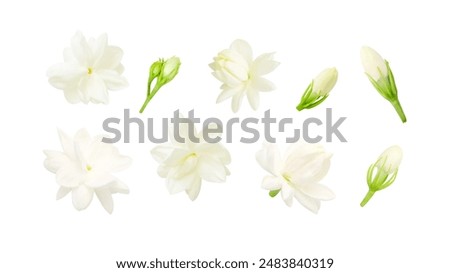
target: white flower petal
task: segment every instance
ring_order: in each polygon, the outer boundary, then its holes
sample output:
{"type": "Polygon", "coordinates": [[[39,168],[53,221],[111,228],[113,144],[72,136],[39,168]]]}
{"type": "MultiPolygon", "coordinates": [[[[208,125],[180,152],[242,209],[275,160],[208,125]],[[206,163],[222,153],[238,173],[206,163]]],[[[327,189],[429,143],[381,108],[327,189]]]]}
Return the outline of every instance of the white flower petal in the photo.
{"type": "Polygon", "coordinates": [[[277,145],[270,143],[263,143],[262,148],[262,149],[257,152],[256,155],[256,159],[260,166],[268,172],[275,176],[279,176],[282,162],[281,161],[281,157],[280,152],[277,146],[277,145]]]}
{"type": "Polygon", "coordinates": [[[249,89],[247,93],[247,98],[249,103],[253,110],[257,110],[259,106],[259,92],[256,90],[252,88],[250,89],[249,89]]]}
{"type": "Polygon", "coordinates": [[[247,62],[249,65],[252,61],[253,57],[252,50],[250,46],[246,41],[239,39],[237,39],[231,44],[230,49],[231,49],[239,53],[247,62]]]}
{"type": "Polygon", "coordinates": [[[312,212],[316,214],[317,214],[320,208],[320,201],[316,199],[310,197],[306,195],[299,191],[296,191],[294,196],[299,203],[312,212]]]}
{"type": "Polygon", "coordinates": [[[171,147],[166,145],[158,145],[151,150],[151,154],[154,159],[159,163],[161,163],[167,159],[171,154],[174,150],[175,149],[171,147]]]}
{"type": "Polygon", "coordinates": [[[267,92],[272,91],[276,89],[275,85],[270,81],[261,77],[256,77],[252,79],[251,83],[251,87],[256,90],[262,92],[267,92]]]}
{"type": "Polygon", "coordinates": [[[257,75],[260,76],[265,75],[271,72],[276,69],[279,65],[280,63],[278,62],[273,60],[274,53],[266,53],[257,57],[253,62],[250,69],[253,75],[257,75]]]}
{"type": "Polygon", "coordinates": [[[81,171],[80,167],[75,165],[75,164],[71,162],[68,164],[60,167],[56,173],[56,181],[60,186],[71,187],[76,187],[85,182],[85,176],[81,171]]]}
{"type": "Polygon", "coordinates": [[[81,79],[79,89],[80,87],[81,92],[89,98],[91,102],[98,103],[102,103],[106,104],[109,102],[109,98],[106,86],[102,78],[94,73],[94,74],[89,75],[81,79]]]}
{"type": "Polygon", "coordinates": [[[75,63],[61,63],[52,66],[47,70],[48,82],[54,87],[61,90],[71,90],[76,89],[82,77],[88,73],[87,69],[75,63]]]}
{"type": "Polygon", "coordinates": [[[289,186],[284,184],[281,188],[281,194],[282,198],[286,204],[287,206],[291,207],[293,202],[294,193],[293,189],[289,186]]]}
{"type": "Polygon", "coordinates": [[[242,91],[237,93],[232,97],[232,111],[235,113],[239,110],[242,102],[242,100],[245,94],[246,93],[242,91]]]}
{"type": "Polygon", "coordinates": [[[186,190],[186,192],[191,200],[194,201],[198,196],[201,189],[201,179],[200,177],[196,177],[194,182],[192,184],[190,188],[186,190]]]}
{"type": "Polygon", "coordinates": [[[73,189],[72,192],[72,202],[74,207],[78,210],[82,210],[88,207],[91,202],[93,198],[94,191],[86,186],[85,185],[81,185],[78,187],[73,189]]]}
{"type": "Polygon", "coordinates": [[[222,71],[226,73],[225,74],[229,73],[228,74],[237,79],[238,82],[243,82],[247,81],[249,77],[248,68],[244,67],[239,64],[238,64],[231,62],[225,62],[222,71]]]}
{"type": "Polygon", "coordinates": [[[128,86],[128,83],[126,79],[114,70],[101,70],[96,73],[96,74],[101,77],[105,84],[108,89],[114,91],[122,89],[128,86]]]}
{"type": "Polygon", "coordinates": [[[216,103],[219,103],[237,94],[238,93],[243,91],[243,85],[238,85],[238,86],[231,88],[229,87],[223,90],[218,97],[216,101],[216,103]]]}
{"type": "Polygon", "coordinates": [[[77,63],[77,61],[75,57],[71,48],[69,47],[68,47],[63,50],[63,59],[65,63],[77,63]]]}
{"type": "Polygon", "coordinates": [[[319,154],[315,155],[308,156],[302,159],[306,158],[310,160],[303,165],[298,165],[295,169],[295,163],[289,167],[292,170],[287,172],[291,175],[292,182],[296,184],[315,183],[319,181],[325,177],[329,170],[331,162],[330,161],[330,154],[319,154]]]}
{"type": "Polygon", "coordinates": [[[93,66],[103,57],[108,44],[108,39],[106,34],[104,33],[103,33],[95,40],[93,42],[91,46],[93,56],[93,60],[92,61],[94,65],[93,66]]]}
{"type": "Polygon", "coordinates": [[[53,173],[56,173],[58,169],[64,165],[69,163],[70,160],[64,153],[56,151],[44,150],[44,152],[47,158],[44,161],[44,165],[47,170],[53,173]]]}
{"type": "Polygon", "coordinates": [[[219,160],[224,164],[226,165],[231,163],[231,156],[229,152],[222,144],[218,143],[202,143],[196,146],[196,152],[202,156],[206,156],[215,158],[219,160]]]}
{"type": "MultiPolygon", "coordinates": [[[[86,177],[84,184],[90,187],[91,188],[95,189],[103,187],[111,183],[116,181],[117,179],[116,177],[110,174],[106,173],[97,173],[93,170],[94,171],[89,171],[86,177]]],[[[93,168],[95,169],[95,165],[93,168]]]]}
{"type": "Polygon", "coordinates": [[[281,189],[283,182],[284,184],[283,180],[278,177],[274,176],[267,176],[263,179],[262,184],[262,188],[268,190],[272,191],[273,190],[277,190],[281,189]]]}
{"type": "Polygon", "coordinates": [[[105,49],[103,56],[99,59],[95,65],[95,69],[101,70],[102,69],[117,69],[120,64],[121,61],[123,56],[123,51],[119,47],[113,46],[107,46],[105,49]]]}
{"type": "Polygon", "coordinates": [[[69,193],[73,190],[72,189],[67,187],[63,187],[61,186],[58,191],[56,195],[56,200],[58,200],[64,197],[69,193]]]}
{"type": "Polygon", "coordinates": [[[66,133],[59,129],[58,128],[58,133],[60,142],[64,153],[69,157],[73,159],[74,159],[75,156],[73,143],[72,138],[67,135],[66,133]]]}
{"type": "Polygon", "coordinates": [[[227,174],[224,164],[219,160],[216,159],[212,157],[206,156],[208,157],[200,157],[198,163],[197,167],[197,171],[200,177],[205,180],[211,182],[225,182],[227,174]]]}
{"type": "Polygon", "coordinates": [[[87,68],[88,67],[93,64],[92,61],[92,52],[86,40],[86,39],[81,32],[77,32],[72,39],[71,43],[71,47],[74,57],[77,59],[78,63],[87,68]]]}
{"type": "Polygon", "coordinates": [[[327,187],[317,183],[309,183],[302,185],[300,189],[303,193],[315,199],[322,200],[326,201],[334,199],[335,197],[334,193],[327,187]]]}
{"type": "Polygon", "coordinates": [[[387,71],[387,67],[384,59],[380,56],[378,52],[377,52],[371,48],[364,45],[361,49],[360,53],[361,61],[366,73],[376,81],[383,77],[387,77],[388,73],[387,71]]]}
{"type": "Polygon", "coordinates": [[[218,57],[214,58],[215,61],[221,69],[223,68],[223,64],[226,62],[232,62],[239,65],[243,67],[247,70],[249,69],[249,63],[246,58],[247,57],[241,54],[241,53],[231,49],[225,49],[218,54],[218,57]]]}
{"type": "Polygon", "coordinates": [[[95,192],[97,197],[105,210],[110,214],[113,212],[114,205],[112,195],[108,188],[104,188],[100,189],[97,189],[95,192]]]}
{"type": "Polygon", "coordinates": [[[80,94],[77,89],[78,88],[72,88],[70,89],[65,89],[64,91],[64,95],[67,101],[72,104],[78,103],[81,101],[80,94]]]}
{"type": "Polygon", "coordinates": [[[184,191],[190,189],[193,184],[196,180],[198,176],[195,172],[180,178],[168,178],[166,184],[169,193],[173,194],[184,191]]]}
{"type": "Polygon", "coordinates": [[[107,186],[108,187],[111,194],[118,193],[127,194],[129,193],[129,189],[126,184],[116,179],[117,180],[107,186]]]}

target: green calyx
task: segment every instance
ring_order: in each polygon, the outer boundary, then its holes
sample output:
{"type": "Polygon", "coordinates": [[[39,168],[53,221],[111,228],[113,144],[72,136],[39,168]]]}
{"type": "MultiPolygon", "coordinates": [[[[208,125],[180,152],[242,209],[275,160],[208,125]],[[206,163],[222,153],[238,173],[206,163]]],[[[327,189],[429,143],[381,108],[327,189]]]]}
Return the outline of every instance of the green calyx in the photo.
{"type": "Polygon", "coordinates": [[[319,95],[313,92],[313,89],[314,81],[312,81],[303,94],[300,102],[297,106],[296,108],[299,112],[300,111],[304,109],[310,109],[315,107],[323,102],[328,96],[328,94],[326,95],[319,95]]]}
{"type": "MultiPolygon", "coordinates": [[[[366,73],[367,76],[372,84],[381,96],[382,96],[391,103],[398,114],[404,124],[407,120],[406,115],[405,115],[401,105],[398,98],[398,94],[394,76],[387,60],[385,62],[387,70],[387,76],[383,76],[377,81],[373,79],[370,75],[366,73]]],[[[378,67],[379,74],[382,75],[381,71],[378,67]]]]}
{"type": "Polygon", "coordinates": [[[390,186],[395,180],[397,176],[398,169],[392,173],[388,173],[383,170],[383,165],[381,168],[377,167],[377,163],[370,165],[367,174],[367,183],[369,188],[368,192],[360,204],[361,207],[364,207],[367,203],[373,196],[376,192],[384,189],[390,186]],[[375,167],[377,170],[376,174],[374,174],[375,167]]]}

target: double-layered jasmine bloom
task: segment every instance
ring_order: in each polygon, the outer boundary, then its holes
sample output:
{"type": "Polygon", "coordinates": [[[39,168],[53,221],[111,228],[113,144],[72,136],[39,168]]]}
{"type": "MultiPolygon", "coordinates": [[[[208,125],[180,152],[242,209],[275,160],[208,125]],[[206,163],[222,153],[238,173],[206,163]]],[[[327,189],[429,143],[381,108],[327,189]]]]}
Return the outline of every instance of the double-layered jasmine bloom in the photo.
{"type": "Polygon", "coordinates": [[[232,108],[233,112],[237,112],[241,105],[242,99],[246,96],[253,110],[257,109],[259,105],[259,92],[273,91],[275,87],[273,83],[262,77],[271,72],[280,64],[273,60],[274,53],[269,53],[263,54],[254,59],[251,47],[246,41],[237,39],[231,44],[230,48],[222,51],[214,58],[214,62],[209,65],[213,71],[214,76],[223,83],[221,87],[222,91],[217,100],[217,104],[229,98],[232,98],[232,108]]]}
{"type": "Polygon", "coordinates": [[[395,81],[394,76],[391,70],[388,62],[379,55],[376,51],[369,47],[362,47],[360,53],[361,57],[361,61],[364,68],[367,76],[377,91],[387,100],[392,104],[399,116],[404,124],[407,120],[400,103],[398,97],[397,89],[395,81]]]}
{"type": "Polygon", "coordinates": [[[219,143],[208,143],[203,137],[203,133],[195,131],[189,133],[189,127],[194,128],[193,124],[188,125],[188,118],[184,123],[180,124],[179,129],[171,136],[171,144],[156,146],[151,152],[154,159],[160,164],[157,172],[159,176],[166,179],[166,184],[168,191],[172,194],[185,191],[191,200],[195,200],[200,192],[202,180],[213,182],[225,182],[226,178],[230,173],[227,167],[231,162],[231,158],[229,153],[226,148],[219,143]]]}
{"type": "Polygon", "coordinates": [[[275,144],[265,143],[260,151],[257,152],[256,159],[262,168],[271,174],[263,178],[262,187],[269,191],[270,196],[274,197],[280,192],[283,199],[287,206],[291,206],[294,198],[307,209],[315,213],[319,212],[321,201],[331,200],[335,197],[333,192],[326,186],[319,184],[319,181],[324,178],[329,169],[331,154],[327,153],[320,144],[298,143],[291,144],[283,157],[275,144]]]}
{"type": "Polygon", "coordinates": [[[108,45],[107,34],[102,34],[96,39],[92,38],[88,40],[78,31],[71,41],[71,47],[64,49],[64,62],[55,65],[49,68],[47,74],[49,83],[56,88],[64,91],[65,98],[71,103],[75,103],[82,102],[86,104],[89,102],[107,104],[109,101],[108,89],[112,91],[122,89],[128,85],[127,81],[122,75],[124,69],[121,63],[123,52],[119,47],[108,45]]]}
{"type": "Polygon", "coordinates": [[[113,210],[113,203],[112,194],[117,193],[128,193],[128,187],[111,173],[120,171],[128,167],[131,162],[130,158],[119,154],[118,150],[111,144],[102,143],[102,136],[98,136],[91,138],[86,130],[84,129],[78,131],[73,138],[69,137],[63,131],[58,131],[62,147],[62,151],[58,151],[44,150],[46,157],[43,165],[51,172],[56,174],[56,181],[59,186],[56,198],[59,200],[71,192],[73,206],[78,210],[82,210],[88,207],[95,193],[105,210],[111,214],[113,210]]]}
{"type": "Polygon", "coordinates": [[[403,155],[401,148],[398,146],[392,146],[387,149],[381,154],[376,162],[369,167],[367,174],[367,182],[369,190],[365,197],[361,203],[361,207],[365,206],[367,203],[377,191],[382,190],[390,186],[396,179],[400,163],[401,163],[403,155]]]}
{"type": "Polygon", "coordinates": [[[297,110],[300,111],[304,109],[310,109],[318,105],[324,101],[328,96],[330,92],[336,84],[338,76],[338,72],[336,68],[328,68],[324,70],[314,79],[312,81],[305,91],[302,97],[300,102],[297,107],[297,110]]]}

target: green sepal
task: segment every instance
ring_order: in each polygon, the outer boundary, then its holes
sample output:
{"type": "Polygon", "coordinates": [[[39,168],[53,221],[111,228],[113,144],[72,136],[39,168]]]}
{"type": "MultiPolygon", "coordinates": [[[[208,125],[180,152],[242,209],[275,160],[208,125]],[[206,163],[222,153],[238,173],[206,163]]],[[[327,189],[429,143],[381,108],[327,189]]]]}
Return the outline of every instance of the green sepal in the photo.
{"type": "Polygon", "coordinates": [[[299,112],[300,111],[304,109],[310,109],[315,107],[322,103],[328,96],[328,94],[324,96],[319,96],[315,94],[312,93],[314,81],[312,81],[303,94],[300,102],[297,106],[296,108],[299,112]]]}
{"type": "Polygon", "coordinates": [[[274,197],[279,193],[281,189],[277,189],[279,190],[275,190],[269,191],[269,196],[273,198],[274,197]]]}

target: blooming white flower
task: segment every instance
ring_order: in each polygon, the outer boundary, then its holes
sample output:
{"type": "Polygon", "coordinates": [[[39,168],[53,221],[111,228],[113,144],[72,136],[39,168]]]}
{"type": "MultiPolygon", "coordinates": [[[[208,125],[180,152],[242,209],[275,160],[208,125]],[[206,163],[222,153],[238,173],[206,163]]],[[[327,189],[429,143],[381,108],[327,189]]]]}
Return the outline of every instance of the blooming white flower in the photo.
{"type": "Polygon", "coordinates": [[[404,124],[407,120],[401,105],[398,98],[398,94],[396,85],[393,73],[387,60],[383,59],[376,51],[369,47],[362,47],[360,52],[361,60],[363,66],[366,74],[372,84],[379,93],[381,95],[392,104],[401,119],[404,124]]]}
{"type": "Polygon", "coordinates": [[[336,84],[338,76],[338,72],[336,68],[328,68],[324,70],[318,75],[316,77],[310,84],[305,91],[298,106],[296,107],[298,111],[305,109],[310,109],[318,105],[324,101],[328,96],[330,92],[336,84]]]}
{"type": "Polygon", "coordinates": [[[312,144],[300,142],[291,145],[286,152],[285,156],[282,157],[276,145],[267,143],[263,144],[263,148],[256,153],[256,159],[262,168],[271,174],[263,178],[262,187],[270,191],[270,195],[273,197],[281,191],[281,195],[287,206],[291,206],[294,198],[307,209],[315,213],[320,209],[320,201],[330,200],[335,197],[334,193],[325,186],[318,183],[329,171],[331,154],[327,153],[320,144],[312,144]]]}
{"type": "MultiPolygon", "coordinates": [[[[226,148],[219,143],[208,143],[203,137],[203,133],[195,131],[189,134],[189,130],[188,119],[183,119],[186,121],[180,124],[179,132],[175,132],[171,137],[171,144],[161,145],[156,146],[151,152],[152,156],[160,165],[157,171],[160,177],[166,178],[166,184],[168,191],[172,194],[185,191],[191,200],[195,200],[199,194],[202,180],[213,182],[225,182],[226,178],[230,173],[226,165],[230,164],[231,160],[230,155],[226,148]],[[177,140],[175,134],[182,138],[177,140]]],[[[193,123],[190,128],[194,128],[193,123]]]]}
{"type": "Polygon", "coordinates": [[[222,51],[214,58],[214,62],[209,65],[213,71],[213,75],[224,84],[221,87],[222,91],[217,99],[217,103],[219,103],[231,97],[232,97],[232,109],[234,113],[239,110],[243,97],[246,96],[253,110],[257,109],[259,105],[259,92],[273,91],[275,87],[273,83],[262,77],[271,72],[280,64],[273,60],[274,53],[269,53],[263,54],[253,60],[252,50],[250,46],[246,41],[237,39],[231,44],[230,48],[222,51]]]}
{"type": "Polygon", "coordinates": [[[128,193],[128,187],[114,176],[110,173],[122,170],[129,166],[131,160],[130,158],[119,154],[118,150],[111,144],[102,143],[102,136],[98,136],[91,138],[85,129],[80,129],[72,139],[59,129],[58,131],[63,151],[55,151],[45,150],[46,158],[43,165],[51,172],[56,174],[56,181],[60,187],[56,197],[59,200],[71,192],[73,206],[78,210],[82,210],[88,207],[92,200],[95,193],[105,210],[112,214],[113,208],[113,203],[112,194],[117,193],[128,193]]]}
{"type": "Polygon", "coordinates": [[[395,180],[397,176],[398,170],[403,156],[402,149],[398,146],[394,145],[386,149],[379,157],[376,162],[369,167],[367,174],[367,182],[369,190],[365,197],[361,203],[362,208],[372,197],[376,192],[384,189],[390,186],[395,180]]]}
{"type": "Polygon", "coordinates": [[[77,32],[72,39],[71,47],[64,49],[64,62],[50,67],[47,73],[49,83],[56,88],[64,91],[64,95],[68,102],[73,103],[83,102],[87,104],[88,102],[108,104],[109,99],[108,90],[120,90],[128,85],[126,80],[122,75],[124,69],[121,63],[123,53],[121,49],[115,46],[108,45],[107,34],[102,34],[97,39],[91,38],[88,42],[81,32],[77,32]]]}

